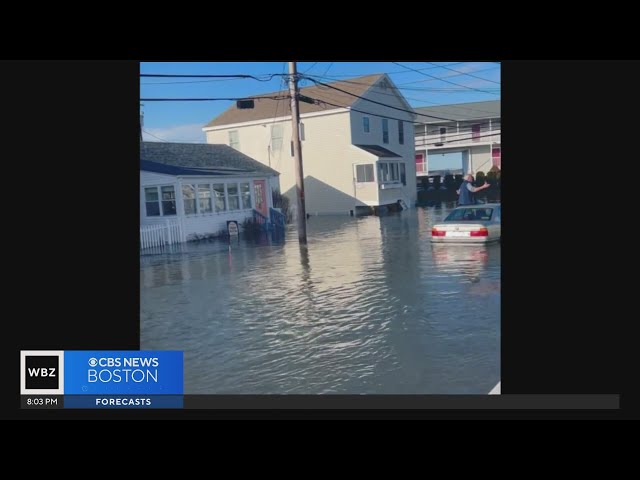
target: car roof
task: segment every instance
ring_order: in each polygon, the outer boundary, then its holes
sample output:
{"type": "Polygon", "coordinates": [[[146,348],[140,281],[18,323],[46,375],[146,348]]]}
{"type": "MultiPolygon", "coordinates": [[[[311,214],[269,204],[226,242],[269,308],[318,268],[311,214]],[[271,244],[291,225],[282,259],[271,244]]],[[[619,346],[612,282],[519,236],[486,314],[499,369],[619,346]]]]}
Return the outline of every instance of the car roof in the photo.
{"type": "Polygon", "coordinates": [[[499,207],[502,205],[499,203],[487,203],[485,204],[484,204],[462,205],[455,208],[455,209],[472,208],[494,208],[499,207]]]}

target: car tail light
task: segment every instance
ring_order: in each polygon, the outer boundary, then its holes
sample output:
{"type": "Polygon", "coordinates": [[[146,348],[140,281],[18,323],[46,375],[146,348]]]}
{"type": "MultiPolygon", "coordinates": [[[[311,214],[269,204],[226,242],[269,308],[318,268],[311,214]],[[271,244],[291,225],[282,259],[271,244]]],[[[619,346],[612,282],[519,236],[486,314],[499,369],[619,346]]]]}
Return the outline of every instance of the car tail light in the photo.
{"type": "Polygon", "coordinates": [[[447,233],[443,230],[437,230],[436,228],[432,228],[432,236],[445,236],[445,233],[447,233]]]}
{"type": "Polygon", "coordinates": [[[472,231],[470,232],[470,236],[473,237],[484,237],[488,236],[488,229],[483,227],[478,230],[472,231]]]}

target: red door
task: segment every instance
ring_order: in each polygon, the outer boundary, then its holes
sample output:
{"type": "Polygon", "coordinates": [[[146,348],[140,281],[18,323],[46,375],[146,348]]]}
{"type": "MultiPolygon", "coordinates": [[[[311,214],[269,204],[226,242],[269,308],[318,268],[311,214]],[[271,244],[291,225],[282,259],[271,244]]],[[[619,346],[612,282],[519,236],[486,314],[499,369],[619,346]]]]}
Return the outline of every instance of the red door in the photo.
{"type": "Polygon", "coordinates": [[[266,192],[266,184],[265,180],[254,180],[254,189],[255,209],[268,218],[269,215],[266,192]]]}

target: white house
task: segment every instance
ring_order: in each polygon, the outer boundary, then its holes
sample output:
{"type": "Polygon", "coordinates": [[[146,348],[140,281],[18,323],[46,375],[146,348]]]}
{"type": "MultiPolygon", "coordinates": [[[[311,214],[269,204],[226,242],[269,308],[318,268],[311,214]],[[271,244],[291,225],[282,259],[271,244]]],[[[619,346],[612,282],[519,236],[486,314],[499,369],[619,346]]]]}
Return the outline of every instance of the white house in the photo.
{"type": "Polygon", "coordinates": [[[179,224],[184,237],[181,241],[188,240],[196,235],[216,234],[227,227],[227,221],[237,221],[239,226],[246,218],[253,218],[255,210],[268,219],[272,205],[272,190],[279,189],[278,172],[225,145],[147,142],[141,142],[140,149],[140,225],[165,225],[168,221],[179,224]]]}
{"type": "Polygon", "coordinates": [[[436,174],[429,167],[429,156],[447,153],[461,153],[462,161],[460,167],[461,172],[475,174],[479,171],[486,173],[494,166],[501,169],[501,123],[500,100],[465,103],[416,108],[415,133],[415,153],[416,171],[418,177],[436,174]]]}
{"type": "MultiPolygon", "coordinates": [[[[299,89],[303,99],[300,103],[302,148],[306,209],[308,214],[357,214],[372,211],[371,207],[396,204],[401,200],[410,207],[414,205],[417,197],[413,133],[413,110],[386,74],[375,74],[331,83],[327,86],[310,86],[299,89]]],[[[208,143],[225,143],[279,172],[282,193],[290,197],[292,206],[296,206],[295,171],[292,148],[290,101],[264,98],[271,96],[286,97],[287,91],[253,97],[256,105],[251,109],[238,109],[235,104],[204,127],[208,143]]]]}

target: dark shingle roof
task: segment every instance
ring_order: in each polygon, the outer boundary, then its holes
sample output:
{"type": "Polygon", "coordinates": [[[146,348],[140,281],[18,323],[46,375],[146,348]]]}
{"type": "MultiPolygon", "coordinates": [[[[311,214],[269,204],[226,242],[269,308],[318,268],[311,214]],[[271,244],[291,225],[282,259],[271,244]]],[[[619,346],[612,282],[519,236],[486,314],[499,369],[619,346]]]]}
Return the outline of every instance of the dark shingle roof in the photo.
{"type": "Polygon", "coordinates": [[[238,174],[247,175],[251,174],[272,175],[278,175],[278,172],[229,146],[220,144],[213,144],[142,142],[140,146],[140,169],[175,175],[193,175],[206,174],[210,175],[231,174],[238,174]],[[188,173],[170,173],[172,172],[190,172],[188,173]]]}
{"type": "MultiPolygon", "coordinates": [[[[249,97],[256,100],[252,109],[238,109],[235,103],[225,111],[207,124],[204,128],[265,119],[274,117],[277,105],[277,117],[291,116],[290,104],[288,100],[260,99],[265,97],[289,95],[289,91],[280,91],[249,97]]],[[[350,93],[351,95],[323,86],[308,86],[300,89],[300,94],[346,107],[350,107],[358,98],[352,95],[362,95],[385,74],[374,74],[341,81],[327,83],[330,85],[350,93]]],[[[324,104],[320,105],[299,102],[300,114],[329,110],[334,110],[339,107],[324,104]]]]}
{"type": "Polygon", "coordinates": [[[420,123],[440,123],[444,121],[434,118],[432,119],[422,115],[433,115],[437,117],[452,119],[455,121],[460,121],[480,119],[497,118],[501,117],[500,100],[490,100],[492,101],[474,102],[446,105],[441,105],[430,107],[413,108],[417,114],[415,122],[420,123]]]}
{"type": "Polygon", "coordinates": [[[379,157],[401,157],[401,156],[383,147],[376,145],[353,145],[364,150],[368,152],[379,157]]]}

